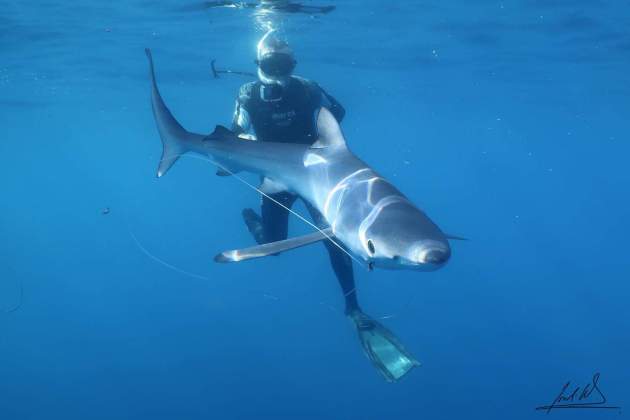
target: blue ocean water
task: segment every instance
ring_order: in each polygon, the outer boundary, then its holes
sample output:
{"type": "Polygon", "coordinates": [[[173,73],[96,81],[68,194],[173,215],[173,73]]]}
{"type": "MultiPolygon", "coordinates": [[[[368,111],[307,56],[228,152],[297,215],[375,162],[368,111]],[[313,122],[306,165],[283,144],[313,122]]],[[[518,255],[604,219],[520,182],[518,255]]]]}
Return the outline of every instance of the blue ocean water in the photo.
{"type": "MultiPolygon", "coordinates": [[[[534,408],[552,403],[568,380],[572,387],[586,385],[599,372],[599,386],[612,410],[555,409],[548,415],[558,418],[619,418],[630,403],[629,235],[630,8],[625,1],[539,0],[461,2],[348,0],[327,15],[263,14],[244,8],[208,8],[196,1],[63,2],[0,0],[0,194],[0,419],[451,419],[455,418],[528,419],[546,415],[534,408]],[[218,251],[253,244],[240,216],[242,208],[259,206],[258,195],[234,179],[216,177],[210,163],[182,158],[163,179],[154,178],[162,147],[151,112],[145,47],[152,48],[162,94],[177,118],[190,130],[207,134],[217,124],[229,124],[239,86],[249,79],[235,75],[212,79],[210,59],[220,67],[254,72],[255,44],[269,24],[280,27],[298,56],[297,74],[317,81],[348,109],[342,128],[353,151],[399,187],[446,231],[470,240],[454,243],[450,264],[437,272],[370,271],[354,266],[362,308],[391,329],[422,364],[396,384],[385,383],[363,354],[353,326],[343,315],[343,300],[323,246],[317,244],[276,257],[223,266],[212,261],[218,251]]],[[[295,218],[289,227],[293,235],[310,231],[295,218]]]]}

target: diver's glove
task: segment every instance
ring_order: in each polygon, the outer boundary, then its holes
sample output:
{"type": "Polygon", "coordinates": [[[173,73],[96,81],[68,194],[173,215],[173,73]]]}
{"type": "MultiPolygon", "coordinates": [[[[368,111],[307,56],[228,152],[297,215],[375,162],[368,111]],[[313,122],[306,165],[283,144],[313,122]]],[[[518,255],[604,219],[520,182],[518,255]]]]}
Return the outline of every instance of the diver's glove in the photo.
{"type": "Polygon", "coordinates": [[[414,367],[421,365],[404,347],[398,340],[391,331],[359,310],[354,310],[349,315],[354,322],[359,336],[360,341],[366,355],[371,361],[376,369],[383,375],[388,382],[394,382],[398,380],[406,374],[414,367]]]}

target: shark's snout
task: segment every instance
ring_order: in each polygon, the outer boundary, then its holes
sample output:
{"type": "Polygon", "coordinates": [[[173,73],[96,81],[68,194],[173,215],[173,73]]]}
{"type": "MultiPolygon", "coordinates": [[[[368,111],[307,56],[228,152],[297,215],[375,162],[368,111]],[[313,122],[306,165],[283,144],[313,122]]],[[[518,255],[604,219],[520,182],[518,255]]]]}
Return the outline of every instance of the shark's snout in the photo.
{"type": "Polygon", "coordinates": [[[451,251],[448,243],[444,243],[436,241],[425,241],[419,245],[416,257],[416,262],[421,265],[430,267],[434,269],[438,268],[445,264],[449,259],[451,255],[451,251]]]}
{"type": "Polygon", "coordinates": [[[450,255],[450,251],[441,249],[435,249],[427,252],[424,257],[424,263],[438,264],[439,265],[443,264],[449,259],[450,255]]]}

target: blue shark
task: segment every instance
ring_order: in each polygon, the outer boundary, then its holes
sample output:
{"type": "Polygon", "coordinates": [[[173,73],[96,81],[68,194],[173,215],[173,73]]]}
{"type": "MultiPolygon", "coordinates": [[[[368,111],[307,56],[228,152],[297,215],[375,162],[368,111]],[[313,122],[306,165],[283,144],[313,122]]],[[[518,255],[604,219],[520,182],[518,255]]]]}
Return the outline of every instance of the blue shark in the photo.
{"type": "Polygon", "coordinates": [[[274,254],[322,240],[331,240],[355,259],[372,268],[430,271],[445,266],[451,255],[449,237],[419,208],[415,205],[392,184],[352,153],[336,120],[327,108],[320,108],[316,116],[317,140],[311,145],[253,141],[244,140],[225,127],[219,126],[209,135],[189,132],[180,125],[164,103],[157,86],[151,52],[146,50],[150,66],[152,109],[163,146],[163,152],[157,172],[158,177],[164,176],[177,160],[186,153],[194,153],[204,156],[229,173],[247,172],[259,175],[271,181],[275,187],[297,194],[321,212],[329,227],[309,235],[241,250],[225,251],[215,259],[221,262],[234,262],[274,254]]]}

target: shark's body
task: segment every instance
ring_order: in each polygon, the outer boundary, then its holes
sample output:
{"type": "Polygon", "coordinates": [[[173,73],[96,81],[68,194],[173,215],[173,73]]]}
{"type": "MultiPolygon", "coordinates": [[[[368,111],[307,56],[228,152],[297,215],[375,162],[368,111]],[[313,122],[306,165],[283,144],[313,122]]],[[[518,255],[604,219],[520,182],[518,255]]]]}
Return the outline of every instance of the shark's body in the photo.
{"type": "Polygon", "coordinates": [[[447,237],[429,218],[390,183],[357,157],[348,149],[339,126],[330,112],[322,107],[317,116],[318,140],[312,146],[296,144],[248,141],[239,138],[230,131],[220,126],[208,136],[187,132],[174,118],[162,100],[156,84],[150,53],[147,51],[151,64],[152,98],[153,111],[164,147],[163,155],[158,170],[158,177],[163,176],[181,154],[192,151],[208,157],[228,172],[245,171],[263,176],[282,188],[300,196],[322,213],[331,228],[323,235],[334,241],[358,259],[373,267],[431,270],[442,266],[451,255],[447,237]]]}

